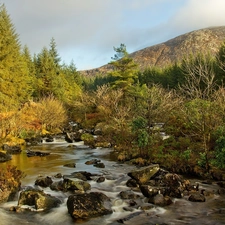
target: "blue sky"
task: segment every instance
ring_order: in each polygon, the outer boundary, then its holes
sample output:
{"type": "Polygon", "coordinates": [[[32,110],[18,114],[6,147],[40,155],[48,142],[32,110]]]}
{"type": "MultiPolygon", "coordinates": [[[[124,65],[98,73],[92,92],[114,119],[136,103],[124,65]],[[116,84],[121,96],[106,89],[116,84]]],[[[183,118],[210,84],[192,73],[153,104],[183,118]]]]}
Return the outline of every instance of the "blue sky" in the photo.
{"type": "Polygon", "coordinates": [[[15,27],[16,31],[19,35],[21,44],[28,46],[32,54],[38,54],[44,46],[48,47],[52,37],[55,39],[58,51],[62,60],[67,64],[73,60],[78,70],[97,68],[110,62],[114,53],[113,46],[118,47],[121,42],[125,44],[129,53],[163,42],[182,34],[198,29],[214,26],[220,26],[225,25],[225,0],[40,0],[36,1],[28,0],[5,0],[0,3],[4,3],[15,27]]]}

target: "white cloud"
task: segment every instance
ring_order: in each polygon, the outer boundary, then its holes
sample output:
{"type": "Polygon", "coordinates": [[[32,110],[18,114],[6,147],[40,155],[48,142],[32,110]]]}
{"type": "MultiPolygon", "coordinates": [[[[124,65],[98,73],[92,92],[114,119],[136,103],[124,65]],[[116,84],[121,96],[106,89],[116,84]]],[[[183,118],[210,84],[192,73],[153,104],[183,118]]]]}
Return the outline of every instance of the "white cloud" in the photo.
{"type": "Polygon", "coordinates": [[[113,46],[119,46],[120,43],[125,43],[129,52],[161,42],[186,32],[205,27],[219,25],[225,25],[225,0],[120,0],[41,0],[37,1],[25,0],[7,0],[5,5],[23,45],[27,44],[32,53],[39,53],[44,46],[48,46],[51,38],[54,37],[56,41],[57,47],[62,59],[68,62],[73,59],[79,69],[97,67],[109,62],[114,53],[113,46]]]}

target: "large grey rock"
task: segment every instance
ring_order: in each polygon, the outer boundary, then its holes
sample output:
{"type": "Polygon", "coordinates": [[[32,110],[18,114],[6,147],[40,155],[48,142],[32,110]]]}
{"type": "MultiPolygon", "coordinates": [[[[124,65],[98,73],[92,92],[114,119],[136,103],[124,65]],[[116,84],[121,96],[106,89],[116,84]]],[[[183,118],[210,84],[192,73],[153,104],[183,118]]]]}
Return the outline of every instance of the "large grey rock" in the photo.
{"type": "Polygon", "coordinates": [[[148,182],[158,171],[159,170],[159,166],[158,164],[154,164],[149,166],[143,167],[140,169],[135,170],[128,173],[128,177],[129,176],[133,179],[137,181],[138,184],[144,184],[148,182]]]}
{"type": "Polygon", "coordinates": [[[67,201],[67,205],[68,211],[71,216],[76,219],[85,219],[104,215],[111,214],[112,212],[110,199],[104,194],[99,192],[91,192],[89,193],[70,195],[67,201]]]}
{"type": "Polygon", "coordinates": [[[19,198],[18,202],[18,206],[26,205],[30,206],[34,206],[36,210],[48,210],[55,207],[58,207],[61,202],[58,198],[52,196],[47,194],[42,191],[38,190],[26,190],[21,192],[19,198]]]}

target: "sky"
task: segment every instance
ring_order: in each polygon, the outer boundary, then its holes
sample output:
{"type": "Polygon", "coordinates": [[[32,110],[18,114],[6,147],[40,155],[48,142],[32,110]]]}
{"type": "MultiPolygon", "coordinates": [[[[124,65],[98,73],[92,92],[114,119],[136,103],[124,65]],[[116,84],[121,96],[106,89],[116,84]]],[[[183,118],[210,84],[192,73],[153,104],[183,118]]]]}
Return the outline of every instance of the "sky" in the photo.
{"type": "Polygon", "coordinates": [[[83,70],[97,68],[110,62],[115,53],[113,47],[119,47],[121,43],[125,44],[128,54],[150,46],[164,42],[179,35],[199,29],[215,26],[221,26],[225,25],[225,0],[37,0],[0,0],[0,4],[5,4],[6,9],[11,19],[22,46],[27,45],[32,55],[40,53],[44,47],[48,47],[52,38],[54,38],[62,62],[69,64],[73,61],[78,70],[83,70]]]}

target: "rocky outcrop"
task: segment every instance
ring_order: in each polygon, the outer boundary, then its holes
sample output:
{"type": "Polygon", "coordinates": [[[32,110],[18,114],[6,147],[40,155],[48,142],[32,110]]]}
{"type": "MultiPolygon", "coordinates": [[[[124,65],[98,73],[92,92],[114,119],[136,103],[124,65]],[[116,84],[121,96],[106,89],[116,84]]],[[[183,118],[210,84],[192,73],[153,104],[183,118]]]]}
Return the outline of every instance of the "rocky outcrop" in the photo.
{"type": "MultiPolygon", "coordinates": [[[[220,46],[225,39],[225,26],[220,26],[218,27],[212,27],[198,30],[194,31],[178,36],[163,43],[148,47],[132,53],[129,55],[139,67],[142,71],[149,68],[156,66],[160,67],[164,67],[173,63],[181,61],[184,56],[191,53],[195,54],[200,52],[205,53],[210,53],[215,56],[220,46]]],[[[106,74],[113,69],[111,65],[107,64],[98,68],[82,71],[78,71],[83,75],[90,76],[94,76],[98,74],[106,74]]]]}
{"type": "Polygon", "coordinates": [[[105,194],[98,192],[91,192],[89,193],[70,195],[67,201],[67,206],[69,214],[75,219],[86,219],[99,216],[107,215],[112,213],[111,204],[110,200],[105,194]]]}
{"type": "Polygon", "coordinates": [[[149,166],[143,167],[140,169],[135,170],[130,172],[129,174],[128,172],[128,176],[129,176],[133,179],[137,181],[138,184],[144,184],[150,180],[151,178],[152,177],[157,173],[159,169],[159,165],[158,164],[154,164],[149,166]]]}

